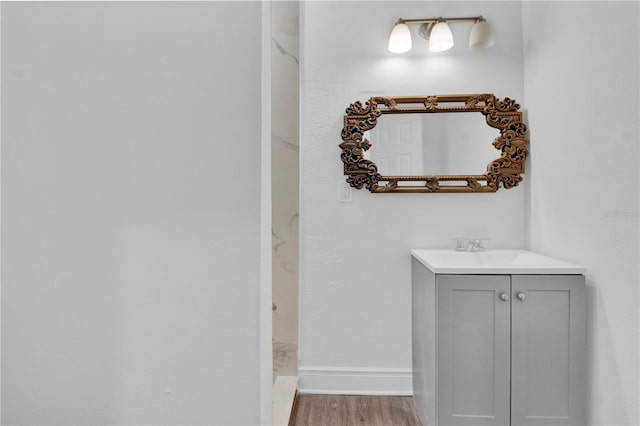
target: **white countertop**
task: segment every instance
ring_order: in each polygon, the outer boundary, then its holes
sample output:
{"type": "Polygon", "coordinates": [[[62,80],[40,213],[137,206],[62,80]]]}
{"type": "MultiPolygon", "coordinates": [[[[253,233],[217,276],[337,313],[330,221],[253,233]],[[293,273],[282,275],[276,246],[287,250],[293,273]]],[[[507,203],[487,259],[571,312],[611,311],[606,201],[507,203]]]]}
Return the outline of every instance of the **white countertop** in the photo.
{"type": "Polygon", "coordinates": [[[478,252],[456,251],[452,249],[411,249],[411,255],[434,273],[459,274],[586,274],[586,267],[570,263],[526,250],[489,250],[478,252]]]}

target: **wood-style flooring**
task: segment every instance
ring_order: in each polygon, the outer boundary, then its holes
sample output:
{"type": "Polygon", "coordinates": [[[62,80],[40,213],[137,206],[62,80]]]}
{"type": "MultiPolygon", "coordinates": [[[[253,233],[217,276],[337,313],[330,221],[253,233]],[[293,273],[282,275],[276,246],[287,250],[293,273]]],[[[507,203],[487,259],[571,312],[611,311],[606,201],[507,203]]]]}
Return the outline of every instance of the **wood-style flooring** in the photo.
{"type": "Polygon", "coordinates": [[[422,426],[415,410],[412,397],[408,396],[367,396],[333,395],[298,394],[294,403],[294,408],[290,419],[289,426],[350,426],[354,425],[367,426],[422,426]]]}

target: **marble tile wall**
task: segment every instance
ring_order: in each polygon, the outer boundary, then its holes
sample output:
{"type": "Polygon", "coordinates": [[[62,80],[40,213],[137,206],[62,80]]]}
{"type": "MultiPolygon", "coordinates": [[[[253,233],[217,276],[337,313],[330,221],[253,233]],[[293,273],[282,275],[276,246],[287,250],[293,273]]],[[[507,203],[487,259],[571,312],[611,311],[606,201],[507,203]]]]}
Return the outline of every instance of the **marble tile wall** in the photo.
{"type": "Polygon", "coordinates": [[[299,3],[295,1],[275,1],[271,3],[272,35],[271,52],[272,66],[272,209],[273,275],[273,339],[277,342],[297,343],[298,325],[298,240],[299,140],[298,109],[299,83],[299,3]]]}

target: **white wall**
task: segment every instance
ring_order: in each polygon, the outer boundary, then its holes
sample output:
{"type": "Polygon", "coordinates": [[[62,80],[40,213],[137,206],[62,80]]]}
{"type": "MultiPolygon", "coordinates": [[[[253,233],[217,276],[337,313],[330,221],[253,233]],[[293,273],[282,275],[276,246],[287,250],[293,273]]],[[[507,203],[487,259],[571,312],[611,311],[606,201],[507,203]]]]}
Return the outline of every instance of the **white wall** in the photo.
{"type": "Polygon", "coordinates": [[[639,287],[638,167],[639,115],[639,4],[635,2],[523,2],[525,99],[531,132],[530,193],[528,202],[531,214],[527,233],[530,247],[534,250],[585,265],[587,269],[589,319],[588,328],[589,350],[589,391],[590,425],[638,425],[639,383],[638,379],[639,287]]]}
{"type": "Polygon", "coordinates": [[[261,8],[260,2],[162,3],[44,3],[2,3],[2,424],[256,424],[260,422],[259,325],[260,272],[261,8]]]}
{"type": "MultiPolygon", "coordinates": [[[[417,95],[488,92],[522,101],[523,95],[522,75],[521,12],[520,2],[334,2],[303,2],[302,13],[301,105],[302,113],[301,145],[300,312],[300,390],[345,393],[411,393],[410,248],[449,246],[448,237],[463,234],[492,237],[489,247],[525,247],[525,185],[491,194],[372,194],[365,190],[354,191],[352,203],[340,203],[338,196],[339,183],[344,180],[339,147],[344,111],[349,104],[376,95],[417,95]],[[387,51],[388,36],[396,19],[445,16],[464,16],[485,15],[495,28],[497,45],[487,51],[470,51],[466,45],[470,24],[451,25],[458,44],[450,52],[432,55],[414,38],[416,47],[410,54],[395,56],[387,51]]],[[[479,173],[487,164],[478,164],[479,173]]]]}

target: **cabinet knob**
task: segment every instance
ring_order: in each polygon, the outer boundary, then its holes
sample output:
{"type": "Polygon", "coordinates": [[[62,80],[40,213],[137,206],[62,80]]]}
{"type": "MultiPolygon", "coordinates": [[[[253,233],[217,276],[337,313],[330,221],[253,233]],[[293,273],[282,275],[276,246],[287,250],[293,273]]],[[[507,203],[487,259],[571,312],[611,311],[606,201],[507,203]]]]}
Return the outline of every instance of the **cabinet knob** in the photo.
{"type": "Polygon", "coordinates": [[[523,292],[519,292],[517,293],[517,297],[520,301],[524,301],[526,298],[526,294],[523,292]]]}
{"type": "Polygon", "coordinates": [[[501,300],[506,302],[507,301],[509,300],[509,295],[506,293],[501,293],[500,296],[499,296],[501,300]]]}

